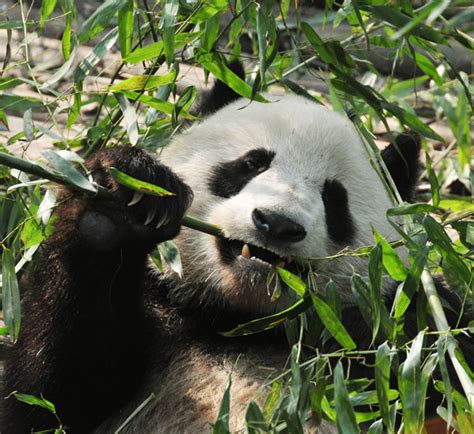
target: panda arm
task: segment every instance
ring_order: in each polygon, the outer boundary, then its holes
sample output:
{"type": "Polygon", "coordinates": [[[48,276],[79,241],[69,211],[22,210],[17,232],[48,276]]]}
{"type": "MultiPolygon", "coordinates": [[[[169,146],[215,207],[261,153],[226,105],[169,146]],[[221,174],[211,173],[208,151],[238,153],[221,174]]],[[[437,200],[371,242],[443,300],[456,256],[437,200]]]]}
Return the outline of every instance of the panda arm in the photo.
{"type": "MultiPolygon", "coordinates": [[[[179,231],[180,221],[192,198],[192,192],[172,172],[139,149],[122,147],[100,152],[86,163],[98,182],[114,191],[114,200],[110,204],[66,191],[60,196],[54,232],[42,247],[41,257],[35,260],[21,286],[23,296],[23,311],[20,335],[10,354],[5,367],[5,394],[16,391],[46,398],[54,403],[62,423],[76,432],[88,432],[129,398],[139,382],[145,360],[146,343],[154,336],[152,324],[147,318],[143,302],[143,288],[150,275],[147,264],[149,252],[158,242],[173,238],[179,231]],[[145,197],[132,206],[127,206],[133,198],[132,192],[115,184],[103,168],[113,166],[147,182],[152,182],[176,193],[175,197],[167,199],[145,197]],[[143,224],[151,212],[156,213],[149,226],[143,224]]],[[[36,431],[57,427],[57,421],[46,410],[17,402],[13,396],[4,401],[2,431],[10,433],[36,431]]]]}

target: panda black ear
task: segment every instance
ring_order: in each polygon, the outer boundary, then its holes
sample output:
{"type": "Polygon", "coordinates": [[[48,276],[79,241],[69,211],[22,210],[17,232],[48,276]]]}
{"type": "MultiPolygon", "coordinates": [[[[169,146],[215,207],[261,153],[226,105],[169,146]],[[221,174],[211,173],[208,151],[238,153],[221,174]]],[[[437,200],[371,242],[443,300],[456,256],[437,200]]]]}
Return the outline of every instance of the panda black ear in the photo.
{"type": "Polygon", "coordinates": [[[420,162],[419,155],[421,147],[420,138],[418,134],[411,132],[398,135],[394,143],[392,143],[383,150],[381,154],[384,161],[403,200],[408,201],[412,200],[413,196],[420,172],[420,162]]]}
{"type": "MultiPolygon", "coordinates": [[[[219,80],[216,80],[214,85],[209,91],[205,92],[198,104],[197,112],[202,116],[205,116],[214,113],[226,105],[241,97],[240,95],[230,88],[224,83],[219,80]]],[[[236,60],[227,65],[229,69],[242,79],[245,79],[245,72],[242,63],[236,60]]]]}

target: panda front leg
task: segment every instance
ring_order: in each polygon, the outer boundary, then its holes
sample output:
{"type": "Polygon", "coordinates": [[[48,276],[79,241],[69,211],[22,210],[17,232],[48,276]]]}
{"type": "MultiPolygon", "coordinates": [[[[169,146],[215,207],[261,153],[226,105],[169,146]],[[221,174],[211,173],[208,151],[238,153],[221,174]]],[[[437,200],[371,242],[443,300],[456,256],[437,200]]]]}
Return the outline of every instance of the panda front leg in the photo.
{"type": "MultiPolygon", "coordinates": [[[[174,238],[179,231],[181,219],[192,200],[192,192],[174,173],[138,148],[118,147],[96,153],[86,163],[95,180],[113,192],[112,199],[105,200],[65,191],[59,197],[54,232],[42,246],[41,257],[35,260],[21,287],[24,296],[21,332],[18,341],[12,349],[5,366],[5,396],[14,391],[44,397],[56,405],[58,415],[68,432],[88,432],[129,398],[140,381],[148,339],[153,335],[152,326],[148,324],[142,296],[147,272],[148,254],[158,242],[174,238]],[[112,166],[146,182],[153,183],[173,192],[176,196],[159,198],[149,196],[141,197],[132,191],[115,183],[106,170],[112,166]]],[[[59,424],[48,410],[20,403],[11,397],[3,401],[3,420],[0,431],[7,433],[23,433],[54,428],[59,424]]]]}

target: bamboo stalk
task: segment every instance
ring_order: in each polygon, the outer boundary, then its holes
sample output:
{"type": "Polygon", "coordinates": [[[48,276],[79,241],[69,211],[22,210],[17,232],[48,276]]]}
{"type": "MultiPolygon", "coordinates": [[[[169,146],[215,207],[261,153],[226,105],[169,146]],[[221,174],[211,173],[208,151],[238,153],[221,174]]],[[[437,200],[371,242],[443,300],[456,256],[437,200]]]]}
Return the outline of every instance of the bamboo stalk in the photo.
{"type": "MultiPolygon", "coordinates": [[[[66,176],[43,165],[19,158],[6,153],[0,152],[0,164],[16,169],[29,174],[37,176],[68,187],[74,190],[93,195],[91,191],[83,189],[75,184],[71,183],[66,176]]],[[[182,218],[182,225],[207,234],[215,236],[222,236],[222,230],[217,226],[198,219],[191,216],[187,215],[182,218]]],[[[99,197],[108,198],[112,196],[111,192],[104,187],[97,184],[93,184],[97,189],[96,195],[99,197]]]]}

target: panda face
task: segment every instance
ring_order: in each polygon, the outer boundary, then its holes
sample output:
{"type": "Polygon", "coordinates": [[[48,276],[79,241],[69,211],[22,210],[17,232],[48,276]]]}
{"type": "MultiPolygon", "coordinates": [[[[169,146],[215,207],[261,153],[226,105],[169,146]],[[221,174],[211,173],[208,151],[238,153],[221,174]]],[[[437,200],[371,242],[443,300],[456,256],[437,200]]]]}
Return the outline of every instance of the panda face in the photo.
{"type": "Polygon", "coordinates": [[[317,258],[333,255],[344,248],[372,244],[372,225],[384,234],[390,235],[384,213],[391,203],[378,177],[369,162],[361,140],[348,119],[297,96],[289,95],[267,104],[252,103],[242,100],[236,101],[182,134],[163,152],[162,161],[173,169],[193,189],[195,198],[189,214],[222,227],[225,238],[220,239],[185,228],[177,240],[181,253],[185,275],[182,281],[177,280],[172,294],[180,304],[198,296],[200,303],[214,303],[250,313],[269,314],[293,302],[290,290],[274,302],[266,282],[272,265],[279,265],[304,275],[310,269],[316,273],[316,281],[323,285],[330,277],[339,284],[343,297],[350,292],[348,277],[363,266],[355,259],[331,261],[317,258]]]}

